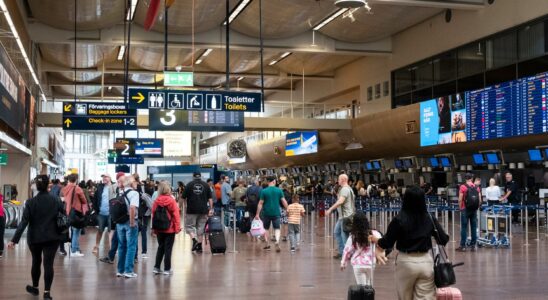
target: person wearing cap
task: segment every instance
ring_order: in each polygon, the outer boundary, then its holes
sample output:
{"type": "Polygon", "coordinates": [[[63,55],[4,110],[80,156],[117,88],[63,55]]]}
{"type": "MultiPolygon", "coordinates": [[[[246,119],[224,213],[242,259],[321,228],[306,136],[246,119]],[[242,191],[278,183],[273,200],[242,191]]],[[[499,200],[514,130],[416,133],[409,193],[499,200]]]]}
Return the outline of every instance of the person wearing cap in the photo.
{"type": "MultiPolygon", "coordinates": [[[[61,195],[64,197],[66,205],[65,204],[66,214],[70,216],[70,211],[73,209],[83,215],[86,215],[88,208],[88,203],[86,197],[82,188],[77,185],[78,175],[76,174],[70,174],[68,177],[68,184],[61,191],[61,195]]],[[[84,256],[80,249],[80,237],[82,229],[71,226],[71,257],[80,257],[84,256]]]]}
{"type": "Polygon", "coordinates": [[[279,245],[280,237],[280,227],[281,215],[280,202],[286,210],[288,206],[282,190],[276,186],[276,178],[274,177],[267,178],[268,183],[268,187],[261,191],[259,202],[255,219],[259,220],[260,218],[261,212],[263,212],[262,220],[265,228],[265,239],[267,244],[263,249],[268,251],[271,249],[269,243],[268,232],[272,223],[273,228],[274,228],[276,252],[280,252],[281,250],[279,245]]]}
{"type": "Polygon", "coordinates": [[[116,197],[116,193],[115,188],[111,181],[111,177],[107,174],[102,174],[102,183],[99,184],[97,189],[92,200],[92,206],[95,212],[97,212],[97,217],[98,231],[96,237],[96,243],[93,249],[93,254],[98,254],[100,242],[102,238],[104,231],[110,232],[111,225],[110,220],[109,201],[116,197]]]}
{"type": "Polygon", "coordinates": [[[32,265],[31,269],[32,285],[26,285],[26,291],[35,296],[39,296],[39,283],[42,264],[44,271],[44,292],[43,299],[52,299],[50,292],[54,275],[54,263],[56,251],[63,234],[58,233],[57,220],[59,213],[65,213],[64,205],[59,198],[48,193],[49,178],[45,175],[39,175],[35,180],[38,192],[38,195],[30,199],[25,202],[23,215],[18,227],[12,239],[8,245],[8,249],[13,249],[19,242],[23,233],[28,225],[28,229],[26,237],[28,245],[32,255],[32,265]]]}
{"type": "Polygon", "coordinates": [[[193,244],[191,252],[202,253],[202,242],[208,215],[213,215],[213,209],[212,192],[208,184],[201,179],[201,174],[198,172],[194,172],[192,181],[187,184],[183,197],[186,202],[186,210],[185,229],[187,234],[192,238],[193,244]]]}

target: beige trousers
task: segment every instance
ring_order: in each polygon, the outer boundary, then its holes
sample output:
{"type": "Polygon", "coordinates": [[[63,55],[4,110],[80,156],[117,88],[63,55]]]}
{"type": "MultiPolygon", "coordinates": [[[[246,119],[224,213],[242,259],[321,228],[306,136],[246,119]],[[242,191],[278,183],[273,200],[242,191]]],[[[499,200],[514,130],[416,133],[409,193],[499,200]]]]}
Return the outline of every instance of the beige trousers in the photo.
{"type": "Polygon", "coordinates": [[[398,297],[399,300],[436,300],[436,288],[434,283],[433,260],[430,252],[426,253],[411,254],[399,253],[396,259],[396,285],[398,297]]]}

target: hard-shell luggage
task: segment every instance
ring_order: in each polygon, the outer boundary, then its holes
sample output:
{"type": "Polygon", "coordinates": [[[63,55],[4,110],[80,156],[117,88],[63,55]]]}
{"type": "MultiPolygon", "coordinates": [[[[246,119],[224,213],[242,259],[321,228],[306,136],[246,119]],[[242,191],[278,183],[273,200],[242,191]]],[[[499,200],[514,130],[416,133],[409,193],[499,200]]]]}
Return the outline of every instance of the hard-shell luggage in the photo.
{"type": "Polygon", "coordinates": [[[226,242],[225,237],[223,232],[219,232],[210,232],[208,236],[210,247],[212,254],[224,254],[226,250],[226,242]]]}
{"type": "Polygon", "coordinates": [[[451,287],[448,287],[444,288],[438,288],[436,291],[436,299],[439,300],[462,300],[462,296],[461,291],[457,288],[451,287]]]}
{"type": "Polygon", "coordinates": [[[251,221],[249,217],[245,218],[245,216],[239,224],[239,228],[238,228],[241,233],[247,233],[250,231],[251,227],[251,221]]]}
{"type": "Polygon", "coordinates": [[[209,218],[207,222],[208,232],[223,232],[223,227],[221,219],[221,217],[217,216],[213,216],[209,218]]]}

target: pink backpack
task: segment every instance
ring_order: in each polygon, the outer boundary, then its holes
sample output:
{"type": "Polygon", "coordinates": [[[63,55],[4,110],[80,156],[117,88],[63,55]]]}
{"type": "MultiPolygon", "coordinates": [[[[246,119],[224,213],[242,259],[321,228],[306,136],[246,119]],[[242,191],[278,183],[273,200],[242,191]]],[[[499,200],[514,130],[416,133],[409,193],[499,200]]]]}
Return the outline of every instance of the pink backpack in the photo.
{"type": "Polygon", "coordinates": [[[265,234],[265,230],[263,224],[264,223],[260,220],[253,220],[252,225],[251,223],[251,228],[250,232],[253,237],[257,237],[261,236],[265,234]]]}

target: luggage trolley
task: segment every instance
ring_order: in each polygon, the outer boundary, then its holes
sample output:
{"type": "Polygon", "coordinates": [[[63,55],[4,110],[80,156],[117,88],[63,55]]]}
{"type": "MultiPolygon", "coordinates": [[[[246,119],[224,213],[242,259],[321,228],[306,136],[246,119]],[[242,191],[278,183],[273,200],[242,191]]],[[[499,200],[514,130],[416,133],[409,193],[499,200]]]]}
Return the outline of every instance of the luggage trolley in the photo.
{"type": "Polygon", "coordinates": [[[505,248],[510,248],[510,236],[509,232],[510,224],[510,215],[511,207],[503,206],[493,206],[485,208],[485,214],[482,214],[481,219],[484,219],[484,222],[480,221],[480,227],[485,224],[485,235],[478,238],[478,247],[505,248]]]}

